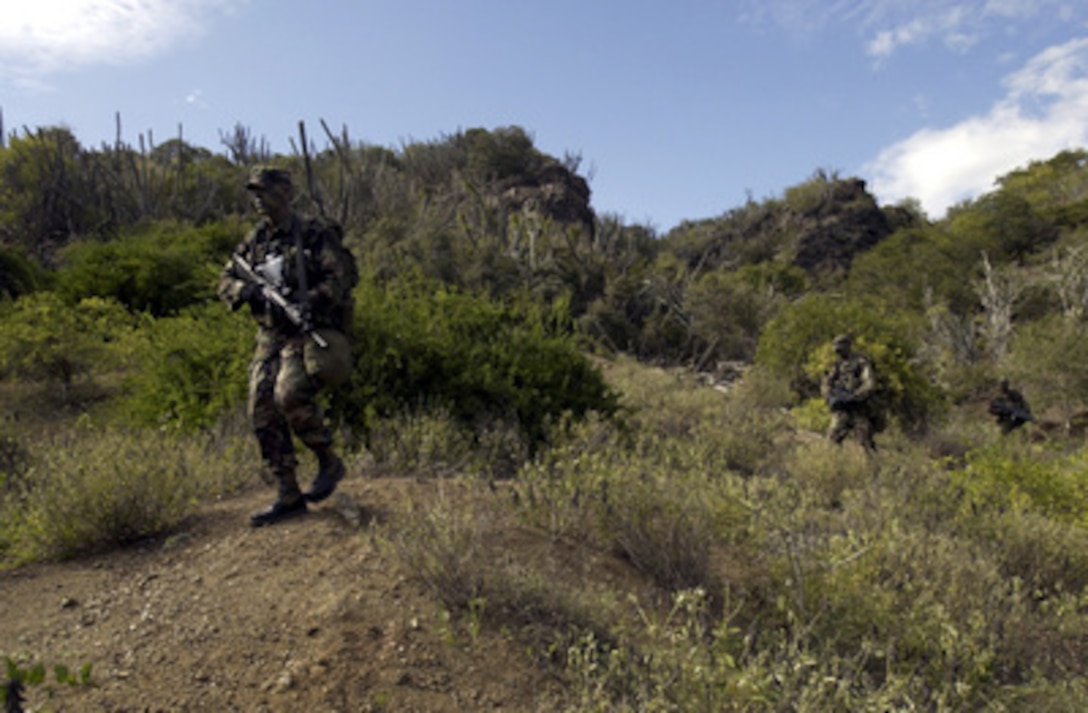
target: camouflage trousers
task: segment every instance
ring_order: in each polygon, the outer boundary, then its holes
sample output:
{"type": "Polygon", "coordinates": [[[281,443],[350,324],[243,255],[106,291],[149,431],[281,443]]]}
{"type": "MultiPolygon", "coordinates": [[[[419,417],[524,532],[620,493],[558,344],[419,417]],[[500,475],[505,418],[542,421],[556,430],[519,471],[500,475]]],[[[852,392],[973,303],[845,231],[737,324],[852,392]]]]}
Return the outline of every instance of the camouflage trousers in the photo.
{"type": "Polygon", "coordinates": [[[839,445],[853,430],[859,443],[867,450],[871,451],[875,450],[875,443],[874,439],[875,431],[872,421],[867,413],[860,410],[834,410],[832,414],[832,421],[826,436],[833,442],[839,445]]]}
{"type": "Polygon", "coordinates": [[[316,400],[320,387],[306,372],[303,358],[304,336],[284,337],[270,330],[262,329],[258,332],[256,349],[249,371],[248,413],[259,447],[266,474],[278,484],[281,493],[287,494],[299,491],[296,476],[297,461],[292,434],[311,450],[319,452],[329,449],[332,444],[332,434],[325,422],[322,410],[316,400]]]}

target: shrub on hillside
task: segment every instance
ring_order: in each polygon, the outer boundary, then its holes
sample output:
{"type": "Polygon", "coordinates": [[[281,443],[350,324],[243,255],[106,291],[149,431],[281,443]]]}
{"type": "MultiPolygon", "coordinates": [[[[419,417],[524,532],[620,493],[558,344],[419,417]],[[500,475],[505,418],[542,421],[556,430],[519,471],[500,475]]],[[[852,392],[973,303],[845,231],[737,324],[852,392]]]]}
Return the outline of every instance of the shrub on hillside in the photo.
{"type": "Polygon", "coordinates": [[[8,297],[13,299],[42,287],[47,283],[47,273],[19,249],[0,246],[0,299],[8,297]]]}
{"type": "Polygon", "coordinates": [[[1083,357],[1088,341],[1088,330],[1081,320],[1055,315],[1019,326],[1013,336],[1011,350],[1002,363],[1005,373],[1021,385],[1037,417],[1053,407],[1066,425],[1088,399],[1088,364],[1083,357]]]}
{"type": "Polygon", "coordinates": [[[793,303],[771,320],[761,334],[755,362],[789,381],[800,403],[818,396],[820,380],[835,359],[830,343],[838,333],[849,332],[855,336],[855,348],[870,357],[878,380],[878,396],[889,414],[908,433],[920,433],[942,416],[946,401],[941,391],[927,379],[916,359],[918,324],[917,319],[905,313],[883,310],[878,306],[859,301],[845,301],[829,295],[813,295],[793,303]]]}
{"type": "Polygon", "coordinates": [[[224,221],[197,227],[167,222],[153,224],[109,242],[87,241],[74,244],[65,251],[65,266],[57,273],[57,292],[70,302],[91,296],[106,297],[118,300],[133,312],[146,312],[157,317],[176,314],[185,307],[213,297],[216,278],[230,250],[241,238],[244,228],[233,222],[224,221]]]}
{"type": "Polygon", "coordinates": [[[225,413],[243,403],[246,397],[248,364],[252,353],[253,331],[252,321],[243,313],[232,313],[221,304],[213,303],[189,309],[176,316],[157,319],[148,317],[129,343],[134,367],[125,379],[125,395],[118,407],[125,420],[140,425],[168,425],[185,429],[203,428],[212,425],[225,413]]]}
{"type": "Polygon", "coordinates": [[[133,320],[123,306],[109,298],[85,298],[73,305],[66,303],[53,292],[36,292],[24,296],[9,305],[0,305],[0,332],[5,336],[0,342],[0,378],[17,378],[59,385],[63,394],[78,376],[115,367],[119,356],[117,349],[120,339],[132,328],[133,320]]]}
{"type": "MultiPolygon", "coordinates": [[[[545,441],[552,426],[568,417],[580,420],[592,411],[610,415],[618,411],[618,397],[572,336],[563,332],[556,319],[534,306],[508,306],[464,294],[406,283],[383,287],[366,281],[356,291],[355,367],[349,383],[327,393],[330,419],[354,431],[366,442],[381,423],[409,417],[413,413],[442,413],[475,435],[477,445],[507,422],[516,424],[530,452],[545,441]]],[[[233,313],[216,303],[189,309],[175,317],[148,318],[130,344],[136,365],[126,380],[127,395],[120,410],[135,423],[200,428],[210,426],[227,411],[244,401],[254,325],[245,313],[233,313]]]]}
{"type": "Polygon", "coordinates": [[[31,464],[17,491],[0,496],[0,544],[7,542],[6,560],[17,562],[68,557],[121,545],[169,530],[182,521],[198,500],[236,487],[247,471],[243,463],[252,461],[252,454],[236,449],[218,447],[202,438],[166,434],[158,430],[99,428],[83,426],[56,433],[31,445],[31,464]]]}
{"type": "Polygon", "coordinates": [[[1079,451],[1071,455],[1048,454],[1036,449],[1025,451],[1012,444],[1001,442],[991,447],[977,449],[967,455],[967,463],[963,468],[952,473],[953,480],[961,490],[964,506],[974,511],[1032,513],[1056,520],[1081,525],[1088,525],[1088,485],[1085,481],[1086,456],[1079,451]]]}
{"type": "Polygon", "coordinates": [[[550,426],[569,414],[578,420],[593,412],[612,414],[618,410],[618,397],[569,333],[564,331],[562,306],[550,313],[530,304],[508,305],[430,285],[404,281],[384,287],[364,280],[356,292],[355,367],[350,383],[332,395],[333,416],[365,435],[381,420],[395,417],[406,409],[445,409],[454,420],[474,427],[508,419],[517,423],[532,450],[545,442],[550,426]]]}

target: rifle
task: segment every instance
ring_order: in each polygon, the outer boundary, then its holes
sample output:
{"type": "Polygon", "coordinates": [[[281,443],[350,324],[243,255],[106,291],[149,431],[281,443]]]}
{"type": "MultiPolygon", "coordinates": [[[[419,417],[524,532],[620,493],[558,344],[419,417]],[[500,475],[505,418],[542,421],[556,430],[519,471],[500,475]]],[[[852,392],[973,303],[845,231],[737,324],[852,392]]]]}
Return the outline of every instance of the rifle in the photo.
{"type": "Polygon", "coordinates": [[[1029,410],[1011,403],[1003,399],[997,400],[990,404],[989,412],[1000,420],[1012,423],[1016,425],[1035,421],[1035,418],[1029,410]]]}
{"type": "Polygon", "coordinates": [[[241,278],[260,287],[265,298],[280,308],[291,322],[300,328],[306,334],[311,337],[319,347],[326,348],[329,344],[314,329],[304,314],[300,306],[287,300],[274,285],[254,270],[252,266],[236,252],[232,257],[232,264],[241,278]]]}
{"type": "Polygon", "coordinates": [[[844,411],[849,410],[857,406],[859,402],[856,396],[849,390],[840,386],[836,386],[831,389],[827,398],[827,404],[830,410],[835,411],[844,411]]]}

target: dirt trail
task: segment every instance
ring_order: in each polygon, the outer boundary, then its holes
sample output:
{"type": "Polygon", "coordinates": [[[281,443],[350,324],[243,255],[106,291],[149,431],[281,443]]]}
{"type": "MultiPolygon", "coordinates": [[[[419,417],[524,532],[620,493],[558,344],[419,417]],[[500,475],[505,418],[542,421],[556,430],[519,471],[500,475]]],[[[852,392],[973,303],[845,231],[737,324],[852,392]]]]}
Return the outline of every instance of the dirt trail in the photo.
{"type": "MultiPolygon", "coordinates": [[[[486,631],[472,648],[452,644],[438,623],[436,605],[396,572],[380,554],[366,525],[354,525],[334,498],[299,519],[260,529],[249,528],[247,514],[265,505],[272,495],[262,487],[257,487],[204,508],[175,535],[112,553],[60,564],[38,565],[0,573],[0,654],[28,655],[50,667],[58,662],[74,669],[91,662],[98,689],[57,688],[49,699],[44,686],[29,689],[29,709],[61,711],[526,711],[539,710],[540,693],[557,684],[510,641],[486,631]]],[[[339,492],[364,506],[364,520],[394,517],[407,495],[414,499],[430,497],[440,483],[410,479],[368,479],[347,477],[339,492]]]]}

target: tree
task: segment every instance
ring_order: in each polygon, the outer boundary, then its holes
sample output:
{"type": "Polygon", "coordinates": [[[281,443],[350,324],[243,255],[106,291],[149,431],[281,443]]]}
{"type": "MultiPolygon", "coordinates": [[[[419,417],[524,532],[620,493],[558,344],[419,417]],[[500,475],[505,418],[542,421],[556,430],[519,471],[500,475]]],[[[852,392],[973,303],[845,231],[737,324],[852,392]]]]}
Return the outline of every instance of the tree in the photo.
{"type": "Polygon", "coordinates": [[[1088,345],[1088,330],[1082,321],[1054,315],[1021,327],[1013,337],[1008,355],[1001,365],[1025,387],[1025,393],[1037,414],[1051,406],[1057,407],[1066,426],[1078,407],[1088,401],[1088,362],[1083,358],[1088,345]]]}
{"type": "Polygon", "coordinates": [[[84,241],[72,245],[65,252],[65,266],[57,272],[56,291],[70,303],[89,297],[111,298],[119,301],[134,313],[147,312],[157,317],[175,314],[188,305],[214,298],[214,284],[219,272],[243,230],[240,224],[224,221],[197,227],[171,222],[162,222],[144,226],[139,230],[108,242],[84,241]]]}
{"type": "Polygon", "coordinates": [[[80,169],[85,157],[82,148],[69,129],[61,127],[38,129],[36,134],[12,137],[8,148],[0,150],[0,243],[20,247],[43,264],[49,264],[58,247],[67,243],[71,236],[84,232],[95,220],[88,194],[86,173],[80,169]]]}
{"type": "Polygon", "coordinates": [[[1053,283],[1064,316],[1075,320],[1082,319],[1088,314],[1088,246],[1081,244],[1062,250],[1056,250],[1052,256],[1046,276],[1053,283]]]}
{"type": "Polygon", "coordinates": [[[0,299],[6,296],[13,299],[44,286],[47,279],[46,273],[35,263],[26,257],[21,250],[0,246],[0,299]]]}
{"type": "Polygon", "coordinates": [[[761,330],[769,319],[786,304],[791,296],[797,296],[805,284],[805,272],[799,268],[770,262],[757,265],[748,265],[737,271],[719,270],[702,275],[687,291],[684,299],[692,319],[692,331],[702,342],[696,366],[702,368],[711,364],[713,359],[724,359],[750,361],[754,355],[761,330]]]}
{"type": "Polygon", "coordinates": [[[67,304],[55,293],[42,291],[22,297],[0,312],[0,332],[6,336],[0,343],[0,378],[28,379],[58,386],[63,400],[67,401],[69,388],[77,376],[99,370],[102,365],[117,366],[116,351],[120,338],[134,326],[134,321],[125,308],[114,300],[98,298],[85,299],[74,305],[67,304]]]}
{"type": "Polygon", "coordinates": [[[1025,287],[1025,281],[1021,274],[1015,270],[994,268],[984,252],[982,260],[982,278],[974,282],[983,310],[983,319],[980,337],[984,338],[986,350],[995,361],[1003,357],[1009,346],[1013,331],[1013,317],[1014,309],[1025,287]]]}
{"type": "Polygon", "coordinates": [[[922,311],[931,302],[943,303],[955,315],[971,314],[977,307],[977,296],[967,278],[974,275],[984,247],[971,242],[949,232],[943,224],[930,226],[919,226],[900,230],[854,260],[846,284],[849,294],[865,299],[876,299],[896,309],[922,311]]]}

